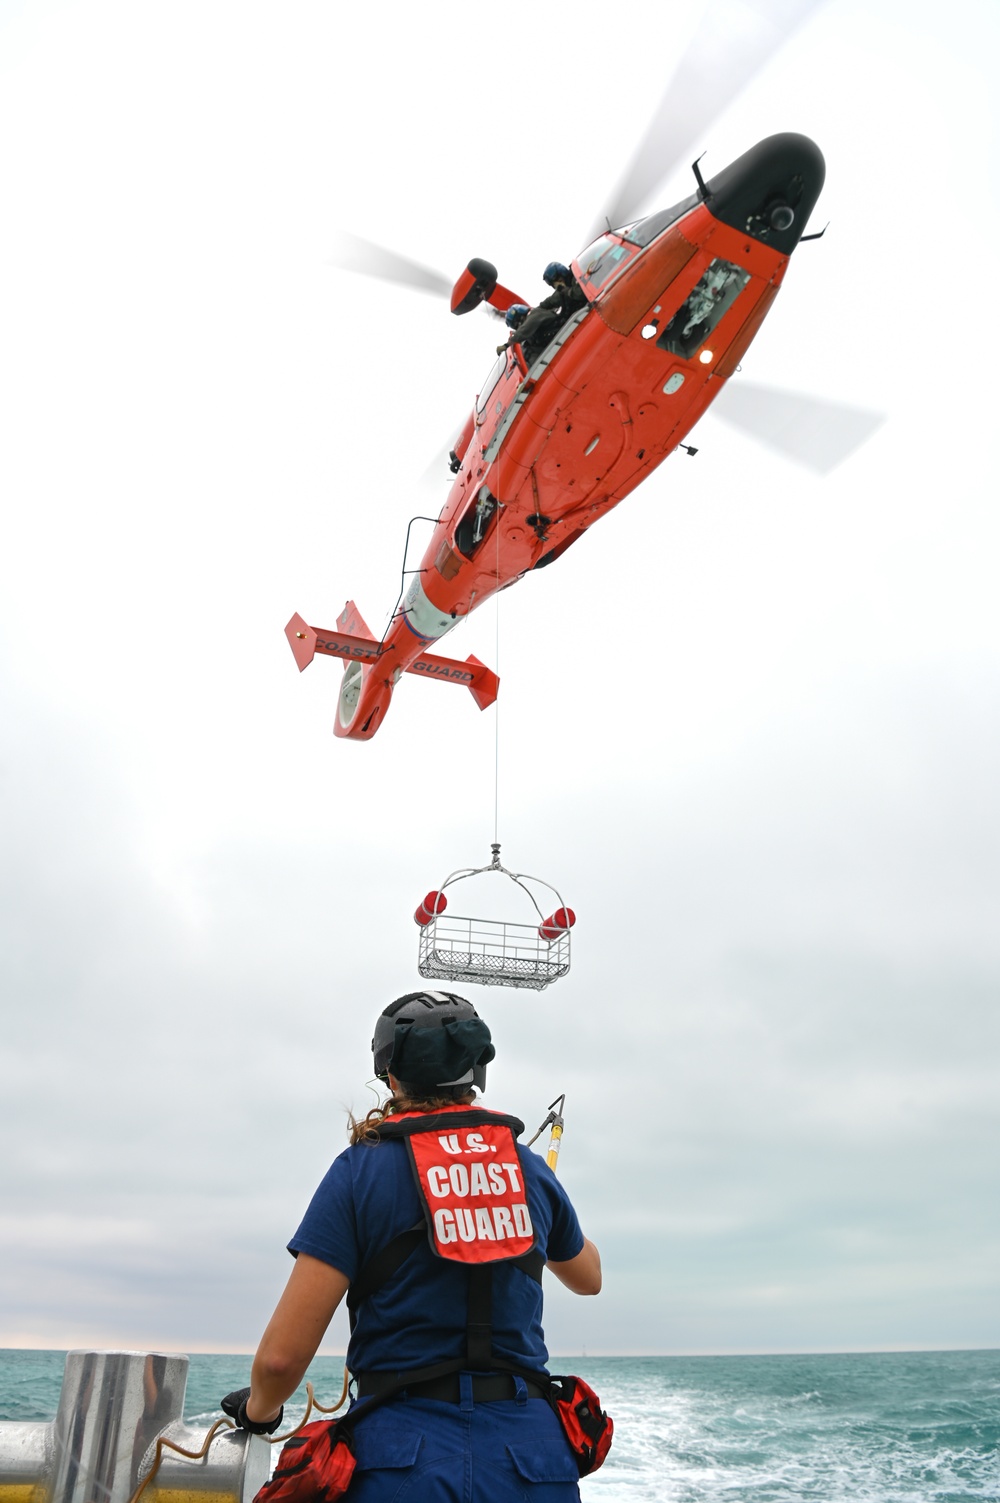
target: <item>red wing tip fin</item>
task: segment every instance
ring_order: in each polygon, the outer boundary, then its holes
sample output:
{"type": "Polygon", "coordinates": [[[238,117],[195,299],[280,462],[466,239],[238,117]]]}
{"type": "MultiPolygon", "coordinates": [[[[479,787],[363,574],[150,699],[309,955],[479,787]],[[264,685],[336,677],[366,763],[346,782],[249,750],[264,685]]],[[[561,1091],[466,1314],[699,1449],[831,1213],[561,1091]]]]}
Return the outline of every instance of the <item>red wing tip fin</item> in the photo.
{"type": "MultiPolygon", "coordinates": [[[[441,681],[459,684],[469,689],[481,710],[496,702],[499,685],[499,677],[472,654],[464,662],[431,654],[425,654],[409,664],[405,671],[441,681]]],[[[324,650],[321,643],[319,650],[324,650]]]]}
{"type": "Polygon", "coordinates": [[[317,632],[309,627],[302,617],[296,612],[285,627],[285,632],[300,672],[304,670],[312,661],[315,653],[317,638],[317,632]]]}
{"type": "Polygon", "coordinates": [[[470,654],[466,662],[478,670],[474,681],[468,687],[480,710],[484,710],[494,703],[497,699],[499,687],[499,677],[482,663],[475,656],[470,654]]]}
{"type": "Polygon", "coordinates": [[[337,619],[337,624],[340,630],[344,633],[363,637],[372,638],[372,633],[360,613],[354,601],[348,599],[342,612],[337,619]]]}

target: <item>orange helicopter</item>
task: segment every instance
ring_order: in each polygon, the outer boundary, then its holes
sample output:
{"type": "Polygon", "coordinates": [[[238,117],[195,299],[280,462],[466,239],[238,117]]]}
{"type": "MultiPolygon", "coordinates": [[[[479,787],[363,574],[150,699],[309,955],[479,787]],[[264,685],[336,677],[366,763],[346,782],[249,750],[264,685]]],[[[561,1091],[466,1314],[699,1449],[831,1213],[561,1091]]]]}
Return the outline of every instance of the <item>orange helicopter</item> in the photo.
{"type": "MultiPolygon", "coordinates": [[[[374,637],[351,600],[331,631],[309,625],[296,613],[285,630],[300,671],[319,653],[346,659],[334,724],[337,737],[370,740],[385,719],[395,685],[406,672],[467,686],[481,709],[495,702],[498,677],[472,655],[463,662],[437,655],[433,648],[463,617],[530,571],[550,565],[674,452],[735,371],[779,292],[792,253],[803,234],[824,182],[824,160],[817,146],[804,135],[768,136],[706,182],[694,162],[696,192],[673,207],[598,234],[571,264],[582,304],[548,326],[542,348],[513,343],[502,349],[449,456],[455,477],[426,551],[381,640],[374,637]]],[[[523,301],[498,283],[495,268],[473,259],[451,290],[451,311],[461,315],[486,302],[502,312],[523,301]]],[[[389,254],[393,265],[373,272],[441,292],[433,274],[389,254]]],[[[816,0],[797,0],[800,17],[816,0]]]]}

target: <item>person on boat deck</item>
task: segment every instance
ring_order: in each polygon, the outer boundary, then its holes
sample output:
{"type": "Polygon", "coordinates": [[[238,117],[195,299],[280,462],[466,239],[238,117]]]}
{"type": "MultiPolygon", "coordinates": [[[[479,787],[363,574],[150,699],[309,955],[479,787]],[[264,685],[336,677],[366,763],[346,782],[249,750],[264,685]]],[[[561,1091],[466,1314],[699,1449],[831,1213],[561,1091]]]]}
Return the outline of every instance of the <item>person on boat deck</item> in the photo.
{"type": "Polygon", "coordinates": [[[513,1142],[523,1124],[473,1106],[495,1052],[489,1029],[470,1002],[452,994],[427,991],[402,996],[379,1015],[372,1044],[375,1074],[391,1088],[388,1101],[351,1126],[351,1145],[332,1163],[289,1246],[297,1263],[255,1354],[249,1388],[228,1396],[223,1405],[246,1430],[271,1433],[281,1421],[283,1403],[298,1387],[342,1298],[347,1294],[352,1326],[347,1361],[357,1387],[358,1417],[351,1428],[357,1466],[346,1493],[347,1503],[497,1503],[534,1498],[543,1503],[578,1501],[578,1468],[559,1419],[542,1394],[548,1356],[542,1328],[542,1262],[569,1290],[582,1295],[599,1293],[602,1280],[599,1251],[583,1234],[568,1195],[542,1157],[513,1142]],[[405,1248],[410,1243],[389,1273],[377,1256],[392,1243],[405,1248]],[[513,1257],[502,1240],[517,1233],[526,1252],[513,1257]],[[428,1170],[425,1154],[458,1155],[428,1170]],[[507,1197],[508,1211],[488,1199],[499,1187],[507,1197]],[[381,1394],[384,1399],[365,1416],[364,1401],[381,1394]],[[429,1367],[443,1368],[443,1375],[420,1376],[429,1367]]]}
{"type": "MultiPolygon", "coordinates": [[[[564,323],[587,302],[586,296],[568,267],[558,262],[549,262],[543,273],[543,280],[554,290],[533,308],[521,316],[518,323],[511,325],[512,332],[506,344],[497,347],[498,354],[515,344],[521,344],[525,360],[530,364],[534,354],[539,353],[564,323]]],[[[518,304],[513,307],[522,310],[525,305],[518,304]]]]}

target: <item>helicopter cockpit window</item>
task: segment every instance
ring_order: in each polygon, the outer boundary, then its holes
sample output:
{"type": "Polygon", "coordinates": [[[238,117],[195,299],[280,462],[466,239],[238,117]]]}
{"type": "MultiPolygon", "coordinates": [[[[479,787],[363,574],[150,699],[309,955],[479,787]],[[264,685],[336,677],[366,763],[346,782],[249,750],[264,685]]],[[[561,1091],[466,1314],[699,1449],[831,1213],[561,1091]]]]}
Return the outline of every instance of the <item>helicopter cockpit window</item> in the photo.
{"type": "Polygon", "coordinates": [[[608,236],[599,238],[577,258],[583,279],[589,282],[594,290],[600,289],[634,252],[636,248],[628,243],[624,245],[608,236]]]}
{"type": "Polygon", "coordinates": [[[656,341],[657,347],[687,359],[709,336],[750,280],[750,273],[735,264],[717,258],[712,261],[695,288],[656,341]]]}
{"type": "Polygon", "coordinates": [[[646,247],[655,239],[690,210],[701,202],[699,195],[694,193],[679,203],[637,222],[618,232],[625,238],[641,247],[646,247]]]}
{"type": "Polygon", "coordinates": [[[496,387],[507,369],[508,359],[506,351],[498,359],[488,376],[477,400],[476,407],[477,413],[481,418],[485,412],[490,399],[496,387]]]}

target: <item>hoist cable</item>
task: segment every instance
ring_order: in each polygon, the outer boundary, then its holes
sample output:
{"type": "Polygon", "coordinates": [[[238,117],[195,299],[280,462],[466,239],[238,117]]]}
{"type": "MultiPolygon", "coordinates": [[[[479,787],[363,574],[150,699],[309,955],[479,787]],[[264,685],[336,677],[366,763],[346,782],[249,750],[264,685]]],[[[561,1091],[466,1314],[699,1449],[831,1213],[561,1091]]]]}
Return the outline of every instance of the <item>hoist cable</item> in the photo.
{"type": "MultiPolygon", "coordinates": [[[[499,603],[500,591],[500,554],[499,549],[500,523],[499,504],[498,506],[496,524],[496,566],[495,621],[495,654],[494,671],[499,679],[500,607],[499,603]]],[[[495,703],[495,745],[494,810],[494,843],[499,843],[498,826],[499,782],[499,694],[495,703]]]]}

